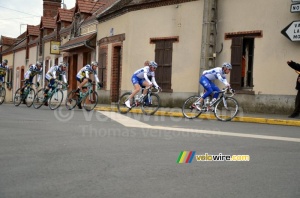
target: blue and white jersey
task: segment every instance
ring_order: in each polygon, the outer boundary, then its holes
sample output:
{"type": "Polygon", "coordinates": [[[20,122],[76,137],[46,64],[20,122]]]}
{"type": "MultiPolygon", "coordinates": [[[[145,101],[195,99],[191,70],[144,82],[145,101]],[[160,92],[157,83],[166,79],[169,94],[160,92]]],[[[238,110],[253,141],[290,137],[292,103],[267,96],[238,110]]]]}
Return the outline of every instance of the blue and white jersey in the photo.
{"type": "Polygon", "coordinates": [[[144,79],[150,84],[152,84],[153,83],[155,87],[159,87],[157,83],[156,84],[155,76],[155,72],[150,70],[150,67],[148,66],[146,66],[142,68],[135,71],[133,75],[139,78],[140,79],[144,79]],[[152,77],[150,82],[149,77],[152,77]]]}
{"type": "Polygon", "coordinates": [[[85,77],[85,78],[89,78],[89,75],[92,74],[93,74],[95,79],[98,84],[99,81],[98,76],[96,70],[93,70],[91,64],[90,66],[89,64],[85,66],[81,69],[80,70],[77,74],[76,77],[81,79],[85,77]]]}
{"type": "Polygon", "coordinates": [[[49,70],[46,75],[46,77],[49,81],[52,77],[52,79],[56,79],[57,76],[61,75],[63,78],[64,83],[67,83],[66,74],[66,72],[61,70],[59,66],[52,66],[49,70]]]}
{"type": "Polygon", "coordinates": [[[24,78],[27,79],[31,78],[30,77],[32,78],[36,75],[38,75],[37,80],[39,83],[42,73],[42,68],[38,69],[39,68],[35,65],[31,65],[29,68],[29,70],[24,74],[24,78]]]}
{"type": "Polygon", "coordinates": [[[6,75],[6,71],[8,71],[9,67],[7,66],[3,66],[0,62],[0,76],[5,76],[6,75]]]}
{"type": "Polygon", "coordinates": [[[222,69],[221,67],[217,67],[209,70],[205,70],[203,73],[203,77],[204,76],[211,81],[213,81],[217,79],[221,81],[221,82],[226,85],[224,86],[229,86],[229,83],[227,82],[226,75],[222,69]]]}

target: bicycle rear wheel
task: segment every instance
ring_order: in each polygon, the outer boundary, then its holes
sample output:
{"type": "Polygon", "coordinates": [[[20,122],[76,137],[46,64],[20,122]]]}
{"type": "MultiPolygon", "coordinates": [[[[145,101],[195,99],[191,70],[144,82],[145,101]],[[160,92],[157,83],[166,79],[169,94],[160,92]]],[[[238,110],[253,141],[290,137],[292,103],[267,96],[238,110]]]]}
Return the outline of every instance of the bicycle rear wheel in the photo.
{"type": "MultiPolygon", "coordinates": [[[[119,112],[122,114],[124,114],[128,113],[131,109],[126,106],[125,103],[131,94],[131,92],[127,92],[122,95],[121,96],[119,99],[117,107],[119,112]]],[[[134,99],[132,98],[130,103],[131,105],[131,107],[134,103],[134,99]]]]}
{"type": "MultiPolygon", "coordinates": [[[[5,101],[6,91],[4,87],[0,87],[0,105],[5,101]]],[[[4,84],[1,85],[4,86],[4,84]]]]}
{"type": "Polygon", "coordinates": [[[21,88],[17,89],[17,91],[15,92],[14,99],[14,104],[15,106],[19,106],[21,103],[22,99],[21,92],[21,88]]]}
{"type": "Polygon", "coordinates": [[[184,116],[185,117],[189,119],[197,118],[202,112],[203,111],[199,111],[194,104],[195,102],[199,100],[200,97],[198,96],[190,96],[184,103],[182,107],[182,112],[184,116]]]}
{"type": "Polygon", "coordinates": [[[221,121],[229,121],[233,119],[237,114],[239,109],[239,105],[235,98],[229,97],[225,97],[227,98],[223,98],[217,102],[215,106],[214,113],[217,119],[221,121]]]}
{"type": "Polygon", "coordinates": [[[150,97],[150,99],[147,95],[144,99],[142,106],[142,110],[144,114],[148,115],[152,115],[159,109],[160,105],[160,98],[157,94],[151,93],[150,97]]]}
{"type": "Polygon", "coordinates": [[[93,110],[98,103],[98,95],[96,91],[91,90],[91,92],[84,97],[82,101],[83,101],[83,107],[86,111],[90,111],[93,110]]]}
{"type": "Polygon", "coordinates": [[[40,108],[46,101],[45,98],[44,93],[45,89],[40,89],[35,95],[33,103],[33,107],[36,109],[40,108]]]}
{"type": "Polygon", "coordinates": [[[52,94],[52,95],[49,100],[49,107],[51,110],[55,110],[56,109],[61,105],[63,98],[63,94],[62,90],[58,89],[52,94]]]}
{"type": "Polygon", "coordinates": [[[70,110],[71,110],[76,107],[76,106],[78,99],[79,96],[76,94],[76,90],[72,90],[67,96],[65,104],[67,109],[70,110]]]}
{"type": "Polygon", "coordinates": [[[26,106],[28,107],[30,107],[34,104],[33,103],[35,96],[35,90],[32,88],[27,88],[30,89],[27,96],[25,100],[26,102],[26,106]]]}

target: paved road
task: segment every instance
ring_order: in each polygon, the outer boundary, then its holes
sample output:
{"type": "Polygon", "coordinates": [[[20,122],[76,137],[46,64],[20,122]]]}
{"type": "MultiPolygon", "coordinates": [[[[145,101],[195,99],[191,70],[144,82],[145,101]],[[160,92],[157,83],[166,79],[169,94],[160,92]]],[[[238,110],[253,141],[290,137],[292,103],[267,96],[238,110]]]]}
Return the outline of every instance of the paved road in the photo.
{"type": "Polygon", "coordinates": [[[93,112],[89,113],[80,110],[70,111],[65,110],[51,111],[46,106],[38,110],[22,106],[16,107],[10,104],[0,105],[0,197],[44,197],[73,197],[126,197],[130,198],[153,197],[240,197],[273,197],[300,197],[299,185],[300,181],[300,138],[299,127],[233,122],[220,122],[213,120],[188,120],[181,118],[158,116],[146,116],[135,114],[129,114],[125,116],[112,112],[93,112]],[[230,155],[250,155],[250,161],[197,161],[195,157],[206,154],[219,156],[230,155]],[[180,156],[181,151],[195,151],[196,155],[190,163],[177,163],[178,159],[186,161],[187,157],[180,156]]]}

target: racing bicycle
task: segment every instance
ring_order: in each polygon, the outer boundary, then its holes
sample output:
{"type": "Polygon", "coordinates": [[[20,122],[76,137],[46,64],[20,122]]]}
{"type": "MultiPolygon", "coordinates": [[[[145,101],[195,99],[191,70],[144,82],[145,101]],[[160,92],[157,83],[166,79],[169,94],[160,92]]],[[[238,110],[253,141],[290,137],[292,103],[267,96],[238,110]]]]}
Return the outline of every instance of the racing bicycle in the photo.
{"type": "Polygon", "coordinates": [[[185,100],[185,101],[182,107],[182,112],[184,116],[185,117],[191,119],[199,117],[202,113],[211,111],[212,113],[213,111],[215,116],[218,120],[223,121],[229,121],[233,119],[238,113],[239,109],[239,105],[236,99],[234,98],[233,98],[235,91],[229,88],[222,89],[224,90],[217,92],[219,93],[219,97],[212,103],[214,104],[210,104],[210,101],[204,101],[201,105],[200,100],[201,96],[191,96],[185,100]],[[228,91],[232,95],[227,96],[228,91]]]}
{"type": "MultiPolygon", "coordinates": [[[[19,106],[23,100],[24,104],[26,104],[27,107],[31,107],[33,103],[35,95],[35,91],[32,87],[33,83],[31,82],[27,82],[29,83],[26,83],[22,93],[22,88],[17,89],[14,95],[14,104],[15,106],[19,106]]],[[[37,84],[35,84],[36,88],[38,87],[37,84]]],[[[25,80],[22,80],[22,82],[25,82],[25,80]]]]}
{"type": "Polygon", "coordinates": [[[4,86],[5,83],[8,85],[12,83],[8,82],[3,82],[1,83],[0,81],[0,86],[1,84],[0,89],[0,106],[5,100],[6,94],[6,90],[4,86]]]}
{"type": "Polygon", "coordinates": [[[63,90],[67,89],[66,88],[66,85],[63,83],[59,81],[56,81],[52,88],[49,90],[47,94],[45,94],[45,88],[40,89],[36,94],[33,102],[33,106],[37,109],[48,102],[48,105],[51,110],[55,110],[56,109],[61,105],[63,98],[63,90]]]}
{"type": "Polygon", "coordinates": [[[117,107],[119,112],[122,114],[126,114],[127,113],[132,109],[136,107],[141,107],[143,113],[147,115],[153,115],[160,107],[160,98],[158,94],[159,93],[159,89],[153,89],[153,90],[149,87],[147,88],[142,88],[141,93],[143,93],[143,89],[147,89],[147,93],[143,98],[139,98],[136,94],[136,97],[131,99],[130,102],[131,108],[128,108],[125,104],[125,103],[131,94],[133,92],[127,92],[120,96],[117,107]]]}

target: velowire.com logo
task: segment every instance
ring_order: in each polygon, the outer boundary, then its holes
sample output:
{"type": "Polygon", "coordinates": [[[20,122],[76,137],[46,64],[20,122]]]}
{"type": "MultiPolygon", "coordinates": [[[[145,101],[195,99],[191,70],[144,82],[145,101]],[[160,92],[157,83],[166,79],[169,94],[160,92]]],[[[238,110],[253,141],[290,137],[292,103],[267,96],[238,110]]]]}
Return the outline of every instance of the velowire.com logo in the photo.
{"type": "Polygon", "coordinates": [[[213,155],[206,153],[198,155],[196,155],[196,151],[181,151],[177,159],[177,163],[193,163],[191,162],[195,159],[197,162],[212,161],[224,162],[225,161],[250,161],[250,155],[227,155],[220,153],[217,155],[213,155]]]}

